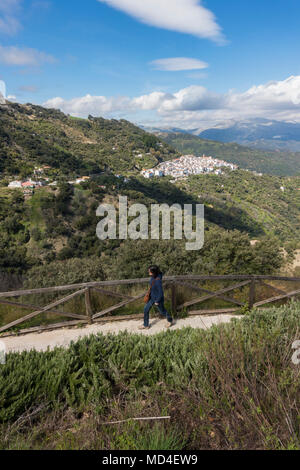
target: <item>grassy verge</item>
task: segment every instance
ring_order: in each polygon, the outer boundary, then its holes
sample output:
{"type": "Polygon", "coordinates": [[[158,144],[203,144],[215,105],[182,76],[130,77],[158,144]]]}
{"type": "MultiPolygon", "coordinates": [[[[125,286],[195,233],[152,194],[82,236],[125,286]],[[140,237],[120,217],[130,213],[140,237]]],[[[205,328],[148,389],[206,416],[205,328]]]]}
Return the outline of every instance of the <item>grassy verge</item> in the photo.
{"type": "Polygon", "coordinates": [[[167,449],[300,449],[300,367],[292,363],[292,343],[300,337],[300,303],[292,303],[284,307],[252,312],[241,320],[234,320],[231,324],[214,327],[208,331],[187,329],[167,332],[151,337],[126,334],[85,338],[65,350],[59,348],[45,353],[29,352],[8,355],[6,364],[0,367],[0,448],[9,449],[23,448],[38,449],[167,449]],[[141,417],[170,415],[172,419],[162,422],[136,422],[131,420],[124,424],[106,425],[102,423],[141,417]]]}

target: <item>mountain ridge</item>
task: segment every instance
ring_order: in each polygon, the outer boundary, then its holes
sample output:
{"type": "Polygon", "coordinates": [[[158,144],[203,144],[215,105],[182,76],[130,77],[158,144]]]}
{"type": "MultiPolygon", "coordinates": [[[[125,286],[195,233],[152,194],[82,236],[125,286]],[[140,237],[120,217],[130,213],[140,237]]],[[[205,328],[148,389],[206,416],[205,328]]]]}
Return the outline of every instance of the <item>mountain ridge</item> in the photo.
{"type": "Polygon", "coordinates": [[[186,129],[174,128],[142,127],[144,129],[157,134],[161,133],[163,134],[176,133],[193,135],[203,139],[217,141],[225,143],[237,143],[241,145],[260,150],[274,150],[296,152],[300,152],[300,123],[290,121],[288,122],[262,118],[254,118],[256,119],[238,120],[231,120],[222,122],[210,128],[196,128],[186,129]]]}
{"type": "Polygon", "coordinates": [[[31,174],[35,165],[49,165],[59,172],[70,175],[76,174],[97,173],[104,171],[115,173],[140,170],[153,167],[163,160],[171,159],[177,157],[177,152],[157,137],[142,130],[127,120],[108,120],[91,116],[87,119],[74,118],[54,109],[47,109],[40,106],[30,104],[24,105],[6,102],[5,106],[0,104],[0,172],[7,175],[31,174]]]}
{"type": "Polygon", "coordinates": [[[211,140],[217,140],[226,143],[235,142],[239,144],[261,149],[278,150],[300,151],[300,124],[295,122],[284,122],[268,119],[259,118],[220,124],[210,129],[194,131],[194,135],[211,140]]]}

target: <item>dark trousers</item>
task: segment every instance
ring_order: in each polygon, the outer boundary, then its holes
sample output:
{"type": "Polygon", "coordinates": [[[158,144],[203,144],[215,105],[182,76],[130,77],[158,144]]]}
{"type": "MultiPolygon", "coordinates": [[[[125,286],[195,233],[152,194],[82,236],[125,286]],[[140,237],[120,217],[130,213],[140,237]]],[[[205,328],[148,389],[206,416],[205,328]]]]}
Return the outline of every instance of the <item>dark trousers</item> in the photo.
{"type": "MultiPolygon", "coordinates": [[[[144,326],[147,327],[149,326],[149,316],[151,308],[155,305],[155,302],[154,301],[150,299],[150,301],[145,305],[144,312],[144,326]]],[[[160,313],[161,313],[171,324],[173,320],[172,318],[169,314],[165,308],[164,304],[164,300],[163,300],[161,301],[160,301],[158,306],[157,307],[160,313]]]]}

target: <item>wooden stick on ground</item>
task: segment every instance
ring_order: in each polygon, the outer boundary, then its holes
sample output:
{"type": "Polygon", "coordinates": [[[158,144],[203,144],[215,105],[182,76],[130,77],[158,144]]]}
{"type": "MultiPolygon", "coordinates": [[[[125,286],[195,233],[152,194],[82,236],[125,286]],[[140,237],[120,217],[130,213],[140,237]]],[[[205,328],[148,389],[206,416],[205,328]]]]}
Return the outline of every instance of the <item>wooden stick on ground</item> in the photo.
{"type": "Polygon", "coordinates": [[[111,422],[99,423],[102,425],[111,425],[120,424],[133,421],[141,421],[160,420],[167,420],[171,419],[171,416],[167,416],[163,417],[156,417],[138,418],[132,418],[125,420],[111,422]]]}

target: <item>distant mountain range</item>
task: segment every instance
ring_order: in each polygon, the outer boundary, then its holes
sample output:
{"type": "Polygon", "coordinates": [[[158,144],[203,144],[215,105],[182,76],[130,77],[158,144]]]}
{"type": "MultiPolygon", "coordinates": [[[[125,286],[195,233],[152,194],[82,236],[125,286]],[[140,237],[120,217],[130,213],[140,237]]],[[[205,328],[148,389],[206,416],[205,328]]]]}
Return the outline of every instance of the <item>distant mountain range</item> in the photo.
{"type": "Polygon", "coordinates": [[[300,124],[292,122],[282,122],[273,120],[261,119],[253,119],[242,121],[231,121],[222,123],[212,128],[204,130],[202,129],[194,129],[184,130],[176,128],[164,129],[147,129],[151,132],[172,133],[179,133],[195,135],[203,139],[211,140],[226,143],[237,143],[241,145],[253,148],[265,150],[276,150],[298,152],[300,151],[300,124]]]}
{"type": "Polygon", "coordinates": [[[193,132],[193,134],[205,139],[214,140],[226,143],[234,142],[251,147],[263,149],[278,150],[300,151],[300,123],[281,122],[272,120],[258,119],[251,120],[231,123],[226,125],[220,125],[213,128],[198,132],[193,132]]]}

